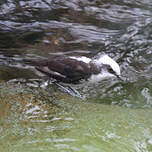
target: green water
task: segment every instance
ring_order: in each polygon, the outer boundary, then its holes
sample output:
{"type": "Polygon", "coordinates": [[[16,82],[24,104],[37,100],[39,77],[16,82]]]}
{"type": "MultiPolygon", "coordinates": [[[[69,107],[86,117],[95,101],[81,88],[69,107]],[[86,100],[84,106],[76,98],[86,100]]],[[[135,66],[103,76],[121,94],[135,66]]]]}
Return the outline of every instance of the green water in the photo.
{"type": "Polygon", "coordinates": [[[106,152],[142,152],[140,151],[147,152],[152,151],[152,119],[150,119],[152,113],[151,108],[141,109],[133,109],[111,105],[88,103],[86,101],[71,97],[67,95],[54,94],[55,98],[53,99],[43,92],[40,92],[43,90],[37,90],[44,96],[36,98],[38,92],[33,92],[33,94],[25,87],[17,85],[7,85],[0,91],[2,92],[0,106],[0,131],[1,135],[0,140],[0,150],[10,152],[30,151],[31,152],[47,151],[66,152],[106,152]],[[15,87],[14,93],[6,93],[15,87]],[[44,100],[48,98],[49,104],[44,100]],[[23,89],[26,94],[23,94],[23,89]]]}

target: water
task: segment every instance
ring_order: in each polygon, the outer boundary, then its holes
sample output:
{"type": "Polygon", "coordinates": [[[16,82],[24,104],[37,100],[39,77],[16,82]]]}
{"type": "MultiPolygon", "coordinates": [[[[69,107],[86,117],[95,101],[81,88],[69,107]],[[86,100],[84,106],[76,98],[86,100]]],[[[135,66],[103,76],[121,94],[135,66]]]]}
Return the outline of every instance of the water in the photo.
{"type": "Polygon", "coordinates": [[[0,126],[0,131],[2,135],[0,139],[1,144],[0,149],[5,149],[5,151],[98,151],[128,151],[147,152],[152,151],[151,119],[152,95],[152,39],[151,35],[152,31],[152,2],[149,0],[137,1],[129,0],[93,0],[95,1],[87,0],[80,1],[70,0],[59,0],[17,1],[7,0],[0,3],[0,74],[1,90],[0,95],[1,106],[0,115],[1,119],[0,126]],[[84,99],[75,98],[68,95],[52,84],[48,89],[40,90],[35,86],[39,86],[43,81],[40,76],[36,74],[33,68],[22,63],[22,59],[45,59],[60,55],[83,55],[89,57],[94,57],[103,52],[115,59],[120,65],[124,81],[119,80],[114,78],[103,81],[97,84],[92,85],[85,83],[72,86],[80,92],[84,99]],[[26,90],[28,87],[32,89],[32,93],[26,90]],[[22,83],[19,87],[17,83],[22,83]],[[11,83],[5,84],[9,81],[11,83]]]}

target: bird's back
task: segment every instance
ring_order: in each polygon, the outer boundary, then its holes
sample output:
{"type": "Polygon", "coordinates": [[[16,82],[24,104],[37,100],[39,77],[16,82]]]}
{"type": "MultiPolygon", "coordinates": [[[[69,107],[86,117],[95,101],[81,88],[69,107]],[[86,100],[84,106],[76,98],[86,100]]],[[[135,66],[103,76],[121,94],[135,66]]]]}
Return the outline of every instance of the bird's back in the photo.
{"type": "Polygon", "coordinates": [[[88,79],[90,77],[91,73],[91,71],[90,64],[76,59],[64,56],[62,57],[57,57],[52,59],[39,61],[37,60],[31,62],[31,65],[35,66],[36,69],[42,73],[59,81],[65,82],[68,83],[76,83],[80,81],[82,79],[88,79]]]}

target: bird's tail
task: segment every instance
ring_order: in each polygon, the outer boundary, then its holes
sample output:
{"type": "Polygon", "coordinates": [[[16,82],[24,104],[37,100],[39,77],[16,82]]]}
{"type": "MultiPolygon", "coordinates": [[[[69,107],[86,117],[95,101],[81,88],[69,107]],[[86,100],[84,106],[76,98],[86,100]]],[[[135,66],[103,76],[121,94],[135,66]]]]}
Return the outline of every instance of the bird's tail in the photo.
{"type": "Polygon", "coordinates": [[[23,59],[23,62],[28,65],[35,66],[47,66],[47,62],[48,64],[47,60],[35,60],[27,59],[23,59]]]}

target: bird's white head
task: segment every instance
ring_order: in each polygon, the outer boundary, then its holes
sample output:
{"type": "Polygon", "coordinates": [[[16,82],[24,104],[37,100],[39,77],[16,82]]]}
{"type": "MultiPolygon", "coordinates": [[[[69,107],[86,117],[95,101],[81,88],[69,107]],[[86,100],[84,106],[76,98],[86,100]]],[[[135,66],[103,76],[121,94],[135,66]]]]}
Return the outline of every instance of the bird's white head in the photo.
{"type": "Polygon", "coordinates": [[[117,62],[112,59],[112,58],[107,55],[102,55],[97,59],[95,59],[95,63],[100,66],[100,65],[104,64],[105,65],[109,65],[113,71],[114,71],[117,76],[120,76],[120,68],[117,62]]]}

